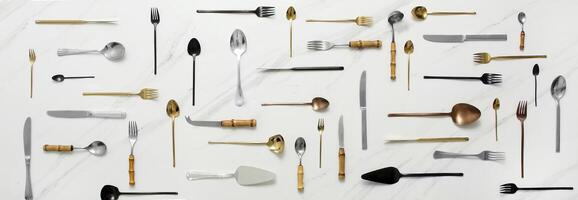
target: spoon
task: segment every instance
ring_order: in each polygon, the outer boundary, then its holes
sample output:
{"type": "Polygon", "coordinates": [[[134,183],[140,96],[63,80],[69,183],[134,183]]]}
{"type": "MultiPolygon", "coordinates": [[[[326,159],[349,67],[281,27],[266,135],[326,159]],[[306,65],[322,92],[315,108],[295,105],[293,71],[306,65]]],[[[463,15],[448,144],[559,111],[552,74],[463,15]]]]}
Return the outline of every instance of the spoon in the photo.
{"type": "Polygon", "coordinates": [[[244,104],[244,100],[243,93],[241,85],[241,57],[245,52],[247,48],[247,43],[245,35],[242,30],[236,29],[231,36],[230,41],[230,46],[231,50],[237,57],[237,87],[236,91],[235,102],[236,106],[240,107],[244,104]]]}
{"type": "Polygon", "coordinates": [[[298,175],[298,189],[299,191],[303,191],[304,189],[303,179],[304,173],[302,163],[302,158],[306,150],[306,143],[304,139],[305,138],[299,137],[295,142],[295,150],[298,156],[299,156],[298,175]]]}
{"type": "Polygon", "coordinates": [[[91,78],[95,78],[95,76],[83,76],[69,77],[65,77],[65,76],[61,74],[57,74],[57,75],[52,76],[52,80],[56,81],[57,82],[62,82],[66,79],[78,79],[91,78]]]}
{"type": "Polygon", "coordinates": [[[286,12],[286,16],[287,20],[289,20],[291,24],[290,27],[290,57],[292,57],[293,50],[292,49],[292,40],[293,26],[293,22],[296,18],[296,12],[294,8],[295,7],[290,6],[287,10],[286,12]]]}
{"type": "Polygon", "coordinates": [[[396,78],[396,50],[395,35],[394,24],[402,20],[404,16],[404,14],[399,11],[396,10],[391,13],[390,14],[388,18],[388,22],[391,26],[392,30],[392,39],[390,47],[391,48],[390,52],[391,56],[390,63],[391,72],[390,76],[391,80],[395,80],[396,78]]]}
{"type": "Polygon", "coordinates": [[[414,50],[414,46],[412,41],[411,40],[407,40],[404,46],[404,51],[407,55],[408,53],[408,64],[407,77],[407,81],[408,91],[410,91],[410,57],[414,50]]]}
{"type": "Polygon", "coordinates": [[[469,104],[463,103],[458,103],[452,107],[451,113],[390,113],[387,117],[414,117],[437,116],[450,116],[453,122],[457,125],[467,125],[471,124],[475,122],[480,118],[481,114],[480,110],[474,106],[469,104]]]}
{"type": "Polygon", "coordinates": [[[261,145],[265,144],[269,149],[271,151],[278,154],[283,152],[284,148],[284,138],[279,134],[269,137],[268,141],[266,142],[247,142],[227,141],[209,141],[208,144],[230,144],[249,145],[261,145]]]}
{"type": "Polygon", "coordinates": [[[196,60],[196,56],[200,55],[201,51],[201,47],[199,41],[195,38],[193,38],[189,41],[187,49],[188,54],[192,56],[193,58],[193,75],[192,86],[192,104],[194,107],[195,103],[195,70],[196,60]]]}
{"type": "Polygon", "coordinates": [[[118,199],[120,195],[178,195],[178,193],[176,192],[120,192],[116,186],[110,185],[105,185],[101,190],[100,196],[102,200],[116,200],[118,199]]]}
{"type": "Polygon", "coordinates": [[[524,24],[526,20],[526,14],[523,12],[519,12],[518,15],[518,20],[522,27],[522,29],[520,35],[520,47],[519,45],[520,50],[524,50],[525,46],[525,37],[524,24]]]}
{"type": "Polygon", "coordinates": [[[539,65],[537,64],[536,63],[533,67],[532,72],[534,76],[535,80],[535,107],[537,107],[537,77],[539,74],[540,68],[539,70],[539,65]]]}
{"type": "Polygon", "coordinates": [[[265,103],[260,105],[265,106],[273,106],[280,105],[284,106],[299,105],[311,105],[313,110],[316,111],[323,111],[327,109],[330,103],[329,102],[327,99],[320,97],[314,97],[310,103],[265,103]]]}
{"type": "Polygon", "coordinates": [[[421,173],[405,174],[401,174],[397,168],[393,167],[387,167],[381,169],[366,173],[361,176],[362,179],[375,182],[387,184],[394,184],[398,182],[400,178],[405,177],[426,177],[449,176],[463,176],[463,173],[421,173]]]}
{"type": "Polygon", "coordinates": [[[564,77],[560,75],[552,82],[551,87],[551,93],[557,104],[556,125],[556,152],[559,153],[560,151],[560,118],[561,113],[560,102],[561,98],[565,95],[566,89],[566,81],[564,77]]]}
{"type": "Polygon", "coordinates": [[[115,42],[109,42],[103,49],[99,50],[91,50],[69,49],[58,49],[57,54],[59,56],[74,55],[81,54],[94,53],[98,53],[104,55],[104,57],[108,59],[108,60],[115,61],[121,60],[124,56],[125,52],[125,48],[121,43],[115,42]]]}
{"type": "Polygon", "coordinates": [[[428,15],[476,15],[476,12],[429,12],[428,14],[427,8],[423,6],[417,6],[413,8],[411,12],[414,17],[419,20],[424,20],[426,19],[428,15]]]}
{"type": "Polygon", "coordinates": [[[176,164],[175,159],[175,118],[177,118],[180,114],[180,110],[178,105],[176,101],[172,99],[168,102],[166,109],[166,112],[169,117],[171,117],[172,121],[172,142],[173,162],[173,168],[174,168],[176,164]]]}
{"type": "Polygon", "coordinates": [[[498,98],[495,98],[492,105],[493,105],[493,108],[495,112],[495,131],[496,141],[498,141],[498,117],[497,113],[498,115],[498,110],[500,107],[500,102],[498,98]]]}
{"type": "Polygon", "coordinates": [[[87,151],[91,154],[97,156],[102,156],[106,154],[107,148],[105,144],[103,142],[99,141],[95,141],[83,148],[77,147],[72,146],[74,145],[49,145],[47,144],[43,146],[43,150],[46,151],[52,151],[67,152],[71,152],[76,149],[83,149],[87,151]]]}

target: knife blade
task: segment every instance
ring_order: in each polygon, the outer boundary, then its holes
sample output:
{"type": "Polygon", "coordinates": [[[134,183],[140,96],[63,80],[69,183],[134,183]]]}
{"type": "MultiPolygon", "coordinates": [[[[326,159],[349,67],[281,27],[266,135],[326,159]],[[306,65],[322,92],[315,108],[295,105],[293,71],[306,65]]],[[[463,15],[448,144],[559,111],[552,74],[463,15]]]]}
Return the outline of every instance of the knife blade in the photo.
{"type": "Polygon", "coordinates": [[[339,165],[338,178],[340,179],[344,179],[345,177],[345,159],[344,140],[344,131],[343,116],[341,115],[339,119],[338,136],[339,134],[339,151],[338,155],[339,161],[339,165]]]}
{"type": "Polygon", "coordinates": [[[47,115],[54,117],[61,118],[103,118],[118,119],[122,119],[126,118],[126,114],[127,113],[118,111],[96,112],[80,110],[55,110],[53,111],[47,111],[47,115]]]}
{"type": "Polygon", "coordinates": [[[344,131],[343,116],[341,115],[339,119],[338,135],[339,139],[339,146],[340,148],[344,148],[344,131]]]}
{"type": "Polygon", "coordinates": [[[31,200],[33,199],[33,195],[31,185],[30,169],[31,151],[31,119],[32,118],[28,117],[25,122],[24,128],[23,131],[23,142],[25,158],[26,169],[26,173],[25,194],[25,199],[27,200],[31,200]]]}
{"type": "Polygon", "coordinates": [[[31,119],[32,118],[28,117],[25,122],[24,128],[23,130],[24,148],[24,152],[26,157],[29,157],[31,154],[31,119]]]}
{"type": "Polygon", "coordinates": [[[254,119],[242,120],[236,119],[217,121],[203,121],[193,120],[188,116],[186,116],[186,121],[190,124],[196,126],[220,127],[255,127],[256,125],[256,120],[254,119]]]}
{"type": "Polygon", "coordinates": [[[366,71],[363,71],[360,80],[360,108],[362,116],[362,150],[366,150],[367,148],[367,129],[366,110],[366,71]]]}
{"type": "Polygon", "coordinates": [[[424,39],[432,42],[451,43],[461,43],[467,41],[507,41],[507,35],[505,34],[487,34],[465,35],[429,35],[427,34],[422,36],[424,39]]]}

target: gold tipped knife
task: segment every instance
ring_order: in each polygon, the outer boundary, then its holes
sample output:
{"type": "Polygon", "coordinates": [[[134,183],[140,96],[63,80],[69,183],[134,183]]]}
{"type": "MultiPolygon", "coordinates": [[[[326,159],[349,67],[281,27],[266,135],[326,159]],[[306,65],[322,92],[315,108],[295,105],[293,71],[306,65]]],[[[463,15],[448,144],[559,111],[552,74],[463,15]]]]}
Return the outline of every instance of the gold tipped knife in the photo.
{"type": "Polygon", "coordinates": [[[256,127],[257,123],[258,122],[254,119],[245,119],[247,120],[241,119],[236,119],[217,121],[194,121],[188,116],[186,116],[186,121],[190,124],[195,126],[199,126],[220,127],[234,127],[232,128],[239,127],[256,127]]]}

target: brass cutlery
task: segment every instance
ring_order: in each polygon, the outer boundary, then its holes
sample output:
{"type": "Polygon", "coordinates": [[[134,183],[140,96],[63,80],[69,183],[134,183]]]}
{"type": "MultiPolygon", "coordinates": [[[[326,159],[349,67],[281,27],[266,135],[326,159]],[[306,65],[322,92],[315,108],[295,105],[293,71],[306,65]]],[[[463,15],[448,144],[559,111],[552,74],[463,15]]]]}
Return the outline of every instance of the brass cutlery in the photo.
{"type": "Polygon", "coordinates": [[[100,50],[91,50],[69,49],[58,49],[57,51],[57,55],[60,56],[74,55],[83,54],[101,54],[107,59],[111,61],[118,61],[124,58],[125,52],[125,48],[121,43],[117,42],[111,42],[107,44],[106,44],[104,48],[100,50]]]}
{"type": "Polygon", "coordinates": [[[401,12],[396,10],[389,14],[388,21],[392,29],[392,40],[390,46],[390,57],[391,55],[390,62],[390,69],[391,71],[390,76],[391,80],[395,80],[396,78],[396,52],[395,33],[394,24],[401,21],[405,15],[401,12]]]}
{"type": "Polygon", "coordinates": [[[491,60],[507,60],[522,59],[541,58],[547,58],[547,55],[522,55],[502,56],[492,56],[488,53],[482,52],[480,53],[475,53],[474,56],[474,62],[481,64],[485,64],[490,63],[491,60]]]}
{"type": "Polygon", "coordinates": [[[500,100],[497,98],[495,98],[492,104],[493,110],[494,108],[495,118],[495,138],[497,142],[498,140],[498,110],[500,107],[500,100]]]}
{"type": "Polygon", "coordinates": [[[307,19],[306,22],[330,22],[347,23],[352,22],[359,26],[370,26],[373,24],[373,20],[372,17],[364,16],[359,16],[354,19],[343,19],[335,20],[317,19],[307,19]]]}
{"type": "Polygon", "coordinates": [[[266,145],[269,149],[271,151],[274,153],[279,154],[283,152],[284,148],[284,139],[282,135],[278,134],[272,136],[268,138],[268,141],[264,142],[256,142],[236,141],[209,141],[208,144],[227,144],[246,145],[266,145]]]}
{"type": "Polygon", "coordinates": [[[33,199],[33,195],[31,179],[31,172],[30,168],[31,164],[31,118],[27,117],[25,121],[25,122],[23,130],[23,141],[24,151],[25,165],[26,171],[25,192],[25,200],[31,200],[33,199]]]}
{"type": "Polygon", "coordinates": [[[330,102],[326,99],[321,97],[315,97],[308,103],[264,103],[260,105],[263,106],[304,106],[308,105],[313,107],[311,108],[315,111],[322,111],[326,110],[329,106],[330,102]]]}
{"type": "Polygon", "coordinates": [[[477,154],[465,154],[448,152],[440,151],[435,151],[433,155],[434,159],[451,158],[466,158],[470,157],[477,158],[481,160],[492,161],[496,161],[505,160],[505,152],[483,151],[477,154]]]}
{"type": "Polygon", "coordinates": [[[213,13],[232,14],[238,14],[251,13],[255,14],[259,17],[261,18],[266,17],[270,17],[274,15],[275,15],[275,7],[267,6],[260,6],[253,10],[198,10],[195,12],[200,13],[213,13]]]}
{"type": "Polygon", "coordinates": [[[519,12],[517,17],[522,29],[520,33],[520,42],[519,49],[523,51],[525,47],[525,35],[524,26],[526,19],[526,14],[523,12],[519,12]]]}
{"type": "Polygon", "coordinates": [[[527,116],[527,102],[525,101],[520,101],[517,108],[516,113],[516,115],[521,124],[521,178],[524,178],[524,145],[525,141],[524,130],[524,121],[526,120],[527,116]]]}
{"type": "Polygon", "coordinates": [[[292,57],[293,51],[293,41],[292,43],[293,37],[293,22],[296,18],[296,11],[293,6],[289,6],[286,12],[286,17],[290,22],[290,39],[289,44],[290,58],[292,57]]]}
{"type": "Polygon", "coordinates": [[[188,116],[186,116],[186,121],[190,124],[196,126],[218,127],[229,127],[233,128],[246,127],[256,127],[257,123],[258,122],[254,119],[245,119],[247,120],[241,119],[222,120],[220,121],[203,121],[193,120],[188,116]]]}
{"type": "Polygon", "coordinates": [[[476,15],[476,12],[468,11],[470,12],[445,12],[447,11],[441,12],[428,12],[427,8],[423,6],[417,6],[413,8],[411,12],[414,17],[419,20],[424,20],[426,19],[428,15],[476,15]]]}
{"type": "Polygon", "coordinates": [[[142,99],[147,100],[152,100],[157,98],[158,96],[158,90],[156,89],[148,88],[144,88],[137,93],[123,92],[87,92],[83,93],[83,96],[126,96],[124,97],[133,96],[138,96],[142,99]]]}
{"type": "Polygon", "coordinates": [[[172,132],[172,163],[173,169],[176,165],[176,159],[175,140],[175,120],[180,114],[180,109],[176,101],[172,99],[167,103],[166,111],[167,115],[171,118],[172,132]]]}
{"type": "Polygon", "coordinates": [[[59,24],[74,25],[93,24],[114,24],[118,21],[115,19],[104,19],[94,20],[76,19],[39,19],[34,21],[37,24],[59,24]]]}
{"type": "Polygon", "coordinates": [[[471,124],[475,122],[479,119],[481,115],[481,111],[479,109],[472,105],[464,103],[458,103],[452,107],[451,112],[447,113],[448,112],[428,113],[392,113],[388,114],[388,117],[425,117],[432,116],[430,117],[439,116],[449,116],[455,124],[460,126],[463,125],[467,125],[471,124]]]}
{"type": "Polygon", "coordinates": [[[561,112],[560,101],[564,96],[566,92],[566,79],[562,76],[560,75],[552,82],[551,87],[551,94],[554,99],[555,99],[556,103],[556,108],[557,106],[556,113],[556,152],[559,153],[560,151],[560,130],[561,112]]]}
{"type": "Polygon", "coordinates": [[[78,149],[82,149],[87,151],[91,154],[97,156],[101,156],[105,155],[107,150],[107,146],[103,142],[99,141],[95,141],[85,147],[76,147],[72,145],[54,145],[46,144],[43,146],[43,150],[49,152],[71,152],[78,149]]]}
{"type": "Polygon", "coordinates": [[[322,164],[322,136],[325,129],[325,125],[323,117],[322,119],[321,117],[318,121],[317,129],[319,133],[319,168],[321,168],[322,164]]]}
{"type": "Polygon", "coordinates": [[[405,139],[386,139],[385,142],[397,143],[412,142],[418,142],[422,143],[427,142],[465,142],[469,141],[469,137],[436,137],[434,138],[425,138],[405,139]]]}
{"type": "Polygon", "coordinates": [[[303,137],[298,137],[295,142],[295,150],[299,158],[299,163],[297,173],[297,187],[298,191],[303,192],[304,188],[304,171],[302,163],[302,158],[306,150],[306,143],[303,137]]]}
{"type": "Polygon", "coordinates": [[[308,41],[307,46],[308,50],[324,51],[332,49],[335,47],[347,47],[355,49],[376,48],[381,48],[382,44],[383,43],[379,40],[375,40],[369,41],[370,40],[362,41],[363,40],[351,41],[346,44],[336,44],[331,42],[318,40],[314,40],[312,41],[308,41]]]}
{"type": "Polygon", "coordinates": [[[131,149],[129,157],[129,185],[135,185],[135,180],[134,161],[134,156],[133,151],[134,153],[134,147],[137,141],[138,137],[138,127],[136,122],[135,121],[131,121],[130,120],[128,129],[129,135],[129,141],[131,145],[131,149]]]}
{"type": "Polygon", "coordinates": [[[480,80],[483,84],[490,85],[502,83],[502,74],[485,73],[480,77],[472,77],[452,76],[424,76],[424,79],[439,79],[458,80],[480,80]]]}
{"type": "Polygon", "coordinates": [[[154,7],[152,8],[151,9],[151,22],[154,28],[154,36],[153,34],[154,42],[154,75],[158,74],[157,73],[157,26],[160,22],[160,15],[158,9],[159,8],[154,7]]]}
{"type": "Polygon", "coordinates": [[[410,90],[410,59],[411,61],[410,57],[414,50],[414,46],[412,41],[411,40],[407,40],[404,46],[404,52],[408,55],[408,59],[407,76],[407,88],[409,92],[410,90]]]}
{"type": "Polygon", "coordinates": [[[36,63],[36,55],[34,49],[29,49],[29,54],[30,72],[30,89],[29,91],[31,100],[33,96],[33,82],[34,66],[33,68],[35,61],[36,63]]]}

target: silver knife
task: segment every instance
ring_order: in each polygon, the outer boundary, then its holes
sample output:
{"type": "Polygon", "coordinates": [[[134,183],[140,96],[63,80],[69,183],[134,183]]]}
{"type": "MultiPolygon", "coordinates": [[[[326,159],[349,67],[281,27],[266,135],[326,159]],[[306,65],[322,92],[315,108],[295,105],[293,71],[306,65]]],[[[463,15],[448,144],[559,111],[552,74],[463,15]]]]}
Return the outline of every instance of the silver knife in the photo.
{"type": "Polygon", "coordinates": [[[78,110],[55,110],[53,111],[47,111],[47,115],[54,117],[61,118],[101,118],[120,119],[125,119],[126,117],[126,112],[116,111],[97,112],[78,110]]]}
{"type": "Polygon", "coordinates": [[[343,116],[341,115],[339,119],[339,126],[338,130],[339,142],[339,151],[338,155],[339,159],[339,168],[338,175],[339,179],[344,179],[345,177],[345,160],[344,141],[344,131],[343,116]]]}
{"type": "Polygon", "coordinates": [[[360,106],[362,118],[362,150],[366,150],[367,148],[367,133],[366,104],[366,71],[363,71],[360,80],[360,106]]]}
{"type": "Polygon", "coordinates": [[[190,124],[196,126],[200,126],[221,127],[255,127],[257,122],[255,119],[250,119],[244,120],[236,119],[217,121],[194,121],[188,116],[186,116],[186,121],[190,124]]]}
{"type": "Polygon", "coordinates": [[[432,42],[451,43],[461,43],[467,41],[507,41],[507,35],[505,34],[479,34],[475,35],[423,35],[424,39],[432,42]]]}
{"type": "Polygon", "coordinates": [[[25,156],[26,174],[25,195],[25,199],[28,200],[32,200],[33,196],[31,184],[30,172],[31,150],[31,119],[32,118],[28,117],[25,122],[23,133],[24,152],[25,156]]]}

